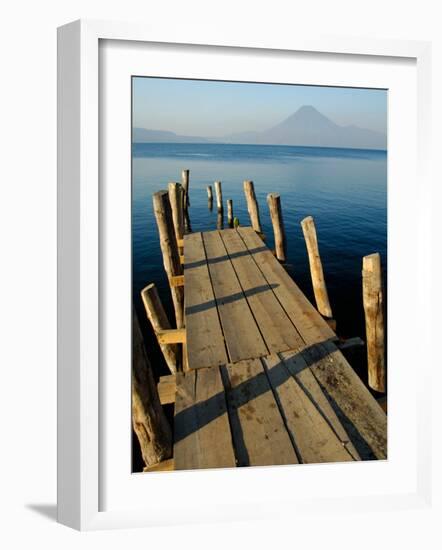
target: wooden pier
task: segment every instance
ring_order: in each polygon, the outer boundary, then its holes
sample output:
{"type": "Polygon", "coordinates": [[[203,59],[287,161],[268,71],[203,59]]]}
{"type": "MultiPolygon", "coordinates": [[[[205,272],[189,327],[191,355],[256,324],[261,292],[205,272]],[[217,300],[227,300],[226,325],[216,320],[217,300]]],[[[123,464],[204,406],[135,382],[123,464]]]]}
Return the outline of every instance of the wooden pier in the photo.
{"type": "Polygon", "coordinates": [[[360,460],[361,455],[371,454],[377,458],[386,458],[386,415],[350,366],[335,344],[337,337],[252,228],[241,228],[190,234],[184,237],[185,318],[188,372],[177,375],[176,385],[174,462],[176,469],[211,468],[259,465],[331,462],[360,460]]]}
{"type": "MultiPolygon", "coordinates": [[[[175,403],[173,459],[167,460],[164,469],[186,470],[190,469],[352,461],[387,458],[387,415],[351,367],[340,350],[341,345],[328,318],[324,318],[308,300],[253,227],[240,227],[185,234],[182,240],[169,226],[167,234],[168,246],[177,249],[183,270],[167,271],[172,292],[184,291],[184,309],[177,317],[177,329],[171,329],[159,307],[154,308],[147,300],[147,288],[142,292],[149,318],[158,310],[163,321],[157,323],[156,336],[169,362],[178,345],[183,357],[175,368],[170,364],[171,376],[161,378],[158,388],[161,403],[175,403]]],[[[167,259],[171,253],[162,242],[163,255],[167,259]]],[[[216,196],[221,197],[220,182],[215,182],[216,196]]],[[[321,285],[326,286],[321,268],[321,285]]],[[[160,234],[166,232],[159,223],[160,234]]]]}

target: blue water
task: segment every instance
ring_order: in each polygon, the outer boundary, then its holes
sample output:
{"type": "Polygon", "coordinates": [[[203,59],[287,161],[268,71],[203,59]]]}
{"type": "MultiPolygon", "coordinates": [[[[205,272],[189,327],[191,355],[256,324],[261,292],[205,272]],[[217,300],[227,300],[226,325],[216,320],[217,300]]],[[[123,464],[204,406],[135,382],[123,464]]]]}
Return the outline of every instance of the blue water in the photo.
{"type": "MultiPolygon", "coordinates": [[[[280,192],[288,249],[288,271],[310,300],[314,303],[308,261],[300,221],[309,214],[314,217],[318,235],[319,246],[332,308],[340,336],[348,337],[357,336],[365,337],[361,278],[362,256],[380,251],[385,274],[387,265],[387,152],[380,151],[282,146],[200,144],[133,144],[133,285],[135,306],[142,321],[142,327],[151,346],[158,375],[166,372],[144,316],[139,297],[141,288],[154,281],[169,313],[173,315],[170,295],[164,271],[156,226],[152,210],[152,195],[155,191],[166,188],[169,181],[180,181],[181,169],[190,168],[190,215],[192,231],[216,229],[217,219],[216,206],[211,212],[208,207],[206,187],[216,180],[221,180],[224,201],[232,198],[234,213],[242,225],[250,225],[243,190],[243,180],[253,180],[260,209],[261,220],[268,245],[273,248],[273,235],[265,196],[271,192],[280,192]]],[[[360,375],[364,378],[364,369],[359,364],[360,375]]],[[[355,362],[363,362],[363,357],[356,357],[355,362]]]]}

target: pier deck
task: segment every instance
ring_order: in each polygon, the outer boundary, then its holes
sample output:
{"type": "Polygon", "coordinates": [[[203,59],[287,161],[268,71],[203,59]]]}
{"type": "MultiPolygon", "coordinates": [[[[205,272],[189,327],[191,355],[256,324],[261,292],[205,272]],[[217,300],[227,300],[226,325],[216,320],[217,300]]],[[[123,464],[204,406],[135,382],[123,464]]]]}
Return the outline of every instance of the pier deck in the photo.
{"type": "Polygon", "coordinates": [[[368,458],[386,459],[387,418],[383,411],[335,345],[336,335],[304,295],[252,228],[240,228],[189,234],[184,239],[185,322],[188,372],[176,375],[174,469],[184,469],[346,461],[368,458]]]}

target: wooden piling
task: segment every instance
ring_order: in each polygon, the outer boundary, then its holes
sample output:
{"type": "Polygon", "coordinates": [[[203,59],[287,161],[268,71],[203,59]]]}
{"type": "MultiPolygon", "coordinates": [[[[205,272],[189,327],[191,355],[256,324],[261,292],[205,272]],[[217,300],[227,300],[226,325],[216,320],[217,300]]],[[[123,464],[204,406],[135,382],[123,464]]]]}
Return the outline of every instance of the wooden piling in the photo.
{"type": "Polygon", "coordinates": [[[165,344],[160,342],[159,335],[165,330],[169,330],[172,328],[159,296],[157,289],[154,283],[147,285],[141,292],[141,295],[147,316],[151,324],[164,357],[166,363],[171,373],[174,374],[179,370],[179,352],[177,344],[165,344]]]}
{"type": "Polygon", "coordinates": [[[162,190],[153,194],[153,208],[158,228],[164,266],[171,288],[171,292],[174,306],[177,328],[183,328],[183,320],[184,294],[183,287],[177,286],[173,286],[170,282],[174,276],[182,275],[183,271],[180,261],[180,257],[173,222],[171,207],[169,199],[168,191],[162,190]]]}
{"type": "Polygon", "coordinates": [[[184,191],[183,204],[184,210],[187,210],[187,207],[190,206],[189,193],[190,172],[188,169],[184,169],[183,171],[182,169],[182,186],[184,191]]]}
{"type": "Polygon", "coordinates": [[[228,199],[227,202],[227,217],[228,225],[231,229],[233,226],[233,203],[232,199],[228,199]]]}
{"type": "Polygon", "coordinates": [[[213,197],[212,186],[209,185],[207,188],[208,200],[208,207],[209,211],[212,211],[213,209],[213,197]]]}
{"type": "Polygon", "coordinates": [[[224,229],[224,223],[223,210],[219,210],[217,214],[217,229],[220,230],[224,229]]]}
{"type": "Polygon", "coordinates": [[[381,392],[385,392],[385,358],[384,323],[382,277],[381,262],[379,252],[363,257],[363,267],[362,271],[363,283],[363,302],[365,314],[367,349],[368,373],[368,382],[370,387],[375,390],[381,392]]]}
{"type": "Polygon", "coordinates": [[[149,360],[145,348],[136,313],[133,313],[133,347],[132,370],[132,423],[134,431],[139,441],[143,460],[147,467],[171,458],[172,454],[172,434],[171,429],[163,411],[149,360]]]}
{"type": "Polygon", "coordinates": [[[273,228],[275,244],[275,253],[278,260],[285,263],[286,257],[286,240],[281,207],[280,195],[276,193],[271,193],[267,195],[267,201],[269,208],[273,228]]]}
{"type": "MultiPolygon", "coordinates": [[[[179,243],[183,240],[184,232],[184,221],[183,200],[184,191],[182,185],[178,183],[172,182],[168,184],[168,189],[169,201],[171,206],[172,216],[175,234],[177,242],[179,243]]],[[[179,252],[182,253],[182,247],[178,246],[179,252]]]]}
{"type": "Polygon", "coordinates": [[[252,227],[257,233],[262,234],[261,221],[260,223],[259,210],[258,205],[254,189],[253,181],[245,180],[243,186],[244,184],[244,191],[246,199],[248,212],[251,222],[252,227]]]}
{"type": "Polygon", "coordinates": [[[322,264],[319,252],[316,230],[313,217],[309,216],[301,221],[301,225],[303,232],[306,244],[315,299],[318,311],[325,317],[329,318],[333,317],[324,276],[322,264]]]}
{"type": "Polygon", "coordinates": [[[216,196],[217,204],[217,208],[218,212],[222,212],[223,210],[223,206],[222,191],[221,182],[219,181],[214,182],[216,196]]]}

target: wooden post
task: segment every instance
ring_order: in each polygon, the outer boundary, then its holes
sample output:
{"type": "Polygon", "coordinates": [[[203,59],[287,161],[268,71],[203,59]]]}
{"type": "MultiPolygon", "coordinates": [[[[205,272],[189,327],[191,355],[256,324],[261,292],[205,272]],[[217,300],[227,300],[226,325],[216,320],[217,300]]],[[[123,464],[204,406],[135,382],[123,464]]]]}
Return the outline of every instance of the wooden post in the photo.
{"type": "Polygon", "coordinates": [[[212,211],[213,207],[213,199],[212,186],[209,185],[207,188],[208,198],[208,207],[209,211],[212,211]]]}
{"type": "MultiPolygon", "coordinates": [[[[156,287],[154,283],[147,285],[141,292],[141,296],[147,315],[158,341],[158,335],[161,331],[171,329],[171,325],[162,304],[156,287]]],[[[176,374],[178,367],[178,358],[179,356],[177,344],[163,344],[159,342],[160,347],[167,365],[172,374],[176,374]]]]}
{"type": "MultiPolygon", "coordinates": [[[[184,231],[184,223],[183,200],[184,191],[182,185],[178,183],[172,182],[168,184],[168,191],[171,208],[175,234],[177,243],[183,241],[184,231]]],[[[180,254],[182,253],[182,247],[178,246],[180,254]]]]}
{"type": "Polygon", "coordinates": [[[363,302],[365,314],[367,349],[368,373],[368,382],[370,387],[375,390],[381,392],[385,392],[385,372],[384,327],[382,277],[381,262],[379,253],[375,253],[364,257],[362,274],[363,280],[363,302]]]}
{"type": "Polygon", "coordinates": [[[254,189],[253,181],[245,180],[243,186],[244,184],[244,191],[246,199],[248,211],[253,229],[258,233],[262,234],[262,230],[260,221],[258,205],[254,189]]]}
{"type": "Polygon", "coordinates": [[[275,243],[275,251],[277,259],[284,263],[286,259],[286,241],[281,206],[280,195],[276,193],[271,193],[267,195],[267,201],[269,208],[273,228],[275,243]]]}
{"type": "Polygon", "coordinates": [[[133,348],[132,371],[132,425],[140,444],[142,456],[147,467],[171,458],[172,454],[172,432],[161,406],[152,370],[145,348],[141,332],[136,315],[133,311],[133,348]]]}
{"type": "Polygon", "coordinates": [[[223,214],[223,210],[217,212],[217,229],[220,230],[224,229],[224,223],[223,214]]]}
{"type": "Polygon", "coordinates": [[[313,288],[318,311],[325,317],[329,318],[333,317],[324,276],[322,264],[319,252],[316,230],[313,217],[309,216],[301,221],[301,224],[307,248],[309,262],[313,288]]]}
{"type": "Polygon", "coordinates": [[[187,207],[190,206],[189,193],[189,182],[190,180],[189,176],[190,172],[188,169],[184,169],[183,171],[182,169],[182,186],[184,191],[183,204],[184,210],[187,210],[187,207]]]}
{"type": "MultiPolygon", "coordinates": [[[[173,276],[182,275],[183,272],[181,264],[173,222],[171,208],[167,191],[163,190],[153,194],[153,207],[158,228],[164,266],[169,282],[173,276]]],[[[171,285],[171,291],[175,312],[177,329],[184,327],[183,318],[184,296],[183,287],[171,285]]]]}
{"type": "Polygon", "coordinates": [[[232,228],[233,226],[233,203],[232,199],[228,199],[227,202],[227,218],[229,227],[232,228]]]}
{"type": "Polygon", "coordinates": [[[219,181],[214,182],[216,195],[217,204],[217,208],[218,212],[222,212],[223,210],[223,206],[222,191],[221,182],[219,181]]]}

